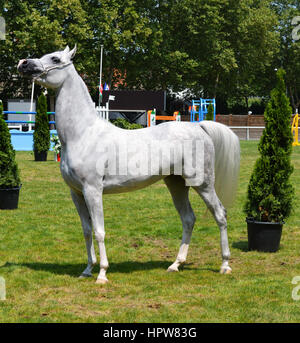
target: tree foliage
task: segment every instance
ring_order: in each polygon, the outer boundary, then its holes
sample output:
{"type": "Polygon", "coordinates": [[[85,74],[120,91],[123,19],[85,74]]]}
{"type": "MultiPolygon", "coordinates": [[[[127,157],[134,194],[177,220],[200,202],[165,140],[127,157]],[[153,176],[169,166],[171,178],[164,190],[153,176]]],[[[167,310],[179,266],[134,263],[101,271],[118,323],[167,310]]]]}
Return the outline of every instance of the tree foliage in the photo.
{"type": "Polygon", "coordinates": [[[88,37],[92,37],[86,14],[82,9],[80,0],[50,0],[40,1],[36,0],[12,1],[0,0],[0,16],[4,17],[6,24],[6,39],[0,42],[1,59],[0,74],[0,86],[2,99],[14,98],[18,96],[30,98],[30,81],[19,76],[16,69],[17,63],[21,58],[36,57],[40,57],[45,54],[51,52],[64,48],[68,44],[73,45],[78,42],[78,58],[76,66],[79,71],[89,71],[91,54],[85,55],[85,43],[88,37]]]}
{"type": "Polygon", "coordinates": [[[118,118],[112,122],[115,126],[125,129],[129,129],[130,130],[135,129],[139,129],[144,127],[139,124],[133,123],[128,122],[127,120],[122,118],[118,118]]]}
{"type": "Polygon", "coordinates": [[[48,118],[47,111],[47,102],[46,97],[43,93],[39,96],[37,106],[37,112],[35,122],[35,129],[33,134],[34,146],[34,151],[38,152],[39,153],[44,152],[49,150],[50,146],[50,135],[48,118]]]}
{"type": "Polygon", "coordinates": [[[8,189],[18,187],[20,186],[20,180],[18,168],[17,164],[15,160],[15,152],[11,143],[11,138],[9,130],[3,116],[3,105],[1,100],[0,102],[0,189],[8,189]]]}
{"type": "Polygon", "coordinates": [[[300,106],[300,81],[299,77],[300,73],[300,62],[299,58],[300,54],[300,41],[299,36],[300,30],[299,26],[300,22],[298,19],[295,25],[292,24],[293,19],[300,15],[300,4],[299,0],[282,0],[280,1],[275,1],[271,2],[273,10],[278,14],[278,24],[276,29],[280,36],[279,52],[277,56],[277,65],[283,67],[286,72],[286,85],[288,94],[294,111],[300,106]],[[295,36],[299,38],[293,39],[293,31],[295,31],[295,36]]]}
{"type": "Polygon", "coordinates": [[[211,104],[209,104],[207,110],[206,118],[204,119],[209,120],[214,120],[214,106],[211,104]]]}
{"type": "Polygon", "coordinates": [[[104,0],[32,0],[14,1],[0,0],[0,9],[7,24],[6,41],[0,41],[1,58],[0,73],[0,84],[3,100],[17,96],[29,98],[30,94],[29,81],[17,75],[16,66],[19,59],[29,57],[39,57],[43,54],[64,48],[66,44],[73,45],[78,43],[78,52],[74,63],[87,84],[93,99],[97,100],[99,74],[100,44],[104,45],[103,68],[103,80],[109,84],[111,89],[115,87],[152,90],[159,89],[175,91],[187,90],[187,97],[217,98],[217,104],[225,103],[243,104],[244,108],[249,109],[249,98],[255,96],[268,96],[275,80],[274,68],[283,65],[287,72],[287,86],[293,106],[300,104],[299,92],[300,84],[297,75],[300,75],[299,42],[292,41],[291,36],[292,29],[291,18],[299,13],[297,6],[299,1],[291,0],[276,1],[264,0],[104,0]]]}
{"type": "Polygon", "coordinates": [[[291,116],[292,112],[286,92],[284,78],[285,72],[280,68],[277,73],[277,84],[271,93],[271,98],[264,113],[265,121],[265,128],[258,147],[260,153],[260,157],[256,162],[248,187],[248,198],[245,207],[245,211],[248,217],[252,217],[257,221],[281,222],[290,215],[292,207],[293,187],[289,179],[293,169],[290,158],[292,149],[291,116]]]}

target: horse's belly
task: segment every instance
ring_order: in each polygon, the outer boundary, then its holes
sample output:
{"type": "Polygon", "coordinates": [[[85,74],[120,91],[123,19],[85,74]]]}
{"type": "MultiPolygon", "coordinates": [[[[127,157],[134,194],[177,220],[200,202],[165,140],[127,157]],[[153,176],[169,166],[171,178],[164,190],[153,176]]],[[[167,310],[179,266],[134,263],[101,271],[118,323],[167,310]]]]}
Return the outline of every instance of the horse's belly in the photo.
{"type": "Polygon", "coordinates": [[[119,176],[115,177],[106,177],[103,184],[104,188],[103,189],[103,193],[106,194],[122,193],[127,192],[133,191],[147,187],[163,178],[165,176],[159,175],[153,175],[155,176],[147,177],[143,177],[132,179],[134,178],[122,177],[119,176]]]}

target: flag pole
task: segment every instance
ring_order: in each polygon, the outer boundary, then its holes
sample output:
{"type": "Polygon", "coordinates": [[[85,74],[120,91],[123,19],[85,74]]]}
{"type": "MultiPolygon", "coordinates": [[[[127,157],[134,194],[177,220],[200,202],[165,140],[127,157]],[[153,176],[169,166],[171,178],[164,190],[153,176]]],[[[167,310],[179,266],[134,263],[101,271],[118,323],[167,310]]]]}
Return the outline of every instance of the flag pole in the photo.
{"type": "Polygon", "coordinates": [[[99,92],[99,106],[100,108],[101,100],[101,92],[100,90],[102,82],[102,65],[103,49],[103,45],[101,45],[100,61],[100,77],[99,92]]]}
{"type": "MultiPolygon", "coordinates": [[[[31,96],[30,111],[31,113],[33,110],[33,105],[34,91],[35,83],[33,80],[32,85],[31,96]]],[[[32,129],[32,125],[30,122],[29,127],[29,131],[33,130],[32,129]]],[[[29,121],[32,121],[32,114],[30,114],[29,117],[29,121]]]]}

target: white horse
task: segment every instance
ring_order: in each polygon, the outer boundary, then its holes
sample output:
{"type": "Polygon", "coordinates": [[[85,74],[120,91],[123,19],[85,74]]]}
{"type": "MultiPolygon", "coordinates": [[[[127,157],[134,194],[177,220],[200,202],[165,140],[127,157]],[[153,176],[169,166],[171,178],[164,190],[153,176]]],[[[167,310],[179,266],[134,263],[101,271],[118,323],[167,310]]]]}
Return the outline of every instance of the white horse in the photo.
{"type": "Polygon", "coordinates": [[[200,123],[180,122],[165,123],[154,127],[135,130],[120,129],[98,117],[93,103],[85,84],[74,68],[72,60],[76,52],[76,45],[72,51],[67,46],[65,50],[45,55],[39,59],[22,59],[18,65],[18,71],[26,77],[32,78],[41,85],[55,89],[57,93],[56,106],[56,124],[58,135],[62,145],[62,154],[60,166],[63,178],[70,188],[73,201],[80,217],[87,248],[88,264],[81,277],[91,276],[93,267],[96,263],[92,234],[92,227],[95,233],[95,238],[99,245],[100,257],[100,271],[96,282],[102,284],[107,282],[106,272],[109,266],[104,242],[105,237],[102,194],[126,192],[146,187],[161,179],[166,183],[182,222],[183,230],[182,240],[176,260],[167,271],[178,271],[178,267],[186,261],[190,241],[195,221],[195,217],[189,201],[188,194],[191,186],[200,195],[213,215],[220,229],[222,258],[221,273],[231,273],[229,263],[230,253],[228,244],[226,211],[220,200],[226,206],[233,200],[237,184],[239,170],[240,150],[238,138],[230,129],[221,124],[209,121],[204,121],[200,123]],[[163,152],[168,142],[174,142],[171,147],[173,153],[164,158],[163,152]],[[125,162],[125,167],[120,163],[116,169],[111,167],[121,161],[125,162]],[[192,155],[192,162],[188,160],[192,155]],[[140,169],[145,171],[139,174],[140,169]]]}

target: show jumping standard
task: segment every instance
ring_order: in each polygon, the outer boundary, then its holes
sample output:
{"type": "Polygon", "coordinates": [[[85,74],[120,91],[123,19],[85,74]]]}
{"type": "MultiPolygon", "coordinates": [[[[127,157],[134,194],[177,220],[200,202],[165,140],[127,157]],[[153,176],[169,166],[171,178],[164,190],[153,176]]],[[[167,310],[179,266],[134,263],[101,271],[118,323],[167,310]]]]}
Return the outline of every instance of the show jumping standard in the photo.
{"type": "Polygon", "coordinates": [[[81,277],[91,276],[93,267],[96,263],[92,234],[93,226],[100,253],[100,272],[96,282],[102,284],[108,281],[106,275],[108,264],[104,241],[105,236],[102,198],[103,194],[127,192],[146,187],[161,179],[165,182],[171,194],[175,206],[181,218],[183,229],[183,236],[178,255],[174,263],[169,267],[167,271],[178,271],[178,267],[185,262],[195,220],[195,217],[188,198],[189,188],[192,187],[202,198],[214,217],[220,229],[222,257],[221,273],[230,273],[229,261],[230,253],[228,245],[226,211],[219,199],[227,206],[234,198],[238,178],[240,151],[238,138],[230,129],[221,124],[209,121],[199,123],[181,122],[164,123],[154,127],[135,130],[127,130],[121,129],[98,117],[86,85],[76,71],[72,62],[77,47],[70,51],[68,47],[63,51],[48,54],[39,59],[27,59],[19,61],[18,70],[22,75],[32,78],[42,86],[57,89],[56,110],[56,124],[58,135],[62,145],[61,174],[71,190],[71,195],[80,217],[86,242],[88,264],[81,277]],[[164,154],[169,142],[173,154],[164,154]]]}

